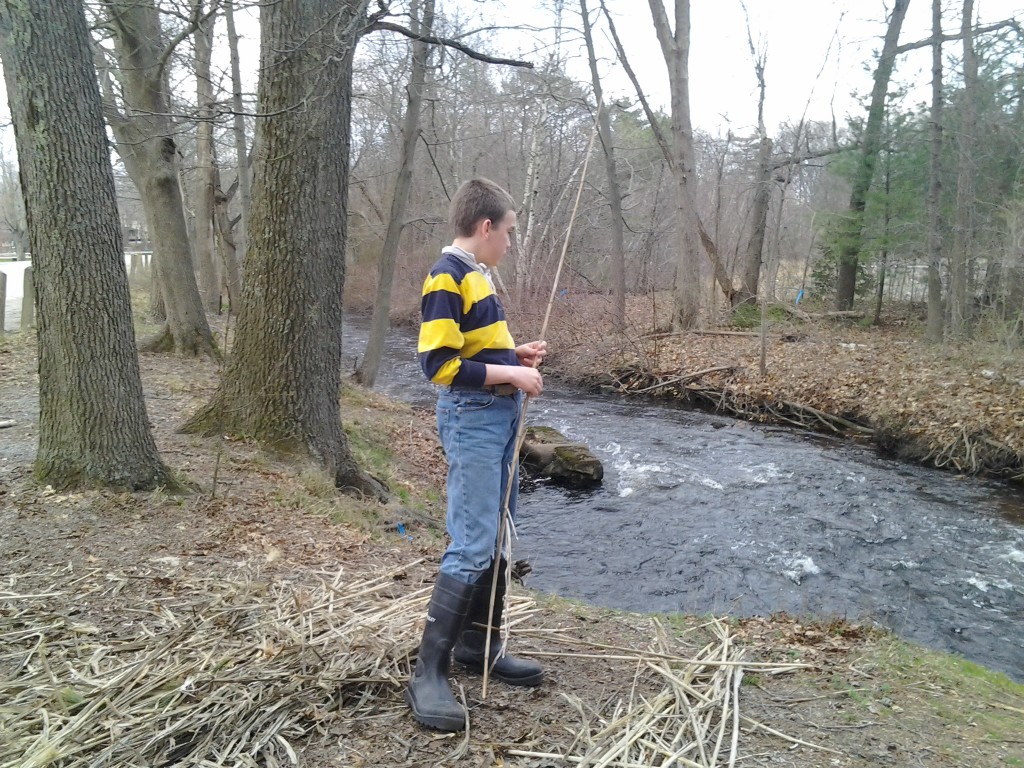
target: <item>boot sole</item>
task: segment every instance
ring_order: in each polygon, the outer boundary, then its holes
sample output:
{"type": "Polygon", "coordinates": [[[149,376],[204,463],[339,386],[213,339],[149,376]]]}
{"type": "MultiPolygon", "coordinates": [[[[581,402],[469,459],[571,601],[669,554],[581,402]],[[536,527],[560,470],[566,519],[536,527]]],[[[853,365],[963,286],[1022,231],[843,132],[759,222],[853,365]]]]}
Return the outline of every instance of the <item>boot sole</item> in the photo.
{"type": "Polygon", "coordinates": [[[415,720],[421,724],[429,728],[440,731],[449,732],[459,732],[465,730],[466,724],[466,719],[465,715],[458,718],[426,714],[419,711],[416,706],[415,700],[407,689],[403,695],[410,709],[415,720]]]}

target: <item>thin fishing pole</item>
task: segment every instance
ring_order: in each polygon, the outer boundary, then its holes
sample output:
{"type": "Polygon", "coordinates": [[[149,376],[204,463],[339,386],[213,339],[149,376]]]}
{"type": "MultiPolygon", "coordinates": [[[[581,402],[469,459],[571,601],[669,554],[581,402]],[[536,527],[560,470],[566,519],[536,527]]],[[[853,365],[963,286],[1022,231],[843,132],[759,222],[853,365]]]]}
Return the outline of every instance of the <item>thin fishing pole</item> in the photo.
{"type": "MultiPolygon", "coordinates": [[[[525,438],[525,425],[530,397],[523,398],[512,459],[508,467],[508,478],[503,499],[501,519],[497,536],[489,604],[488,619],[485,635],[482,698],[486,699],[491,662],[490,653],[493,621],[489,618],[493,616],[499,575],[498,571],[502,551],[508,551],[506,566],[506,586],[511,580],[511,546],[514,533],[514,523],[511,518],[510,501],[512,485],[516,477],[512,468],[518,466],[520,452],[525,438]]],[[[594,124],[585,154],[580,180],[574,205],[566,232],[539,337],[541,341],[545,338],[561,272],[563,267],[586,179],[589,160],[598,132],[598,118],[601,108],[600,103],[594,119],[594,124]]],[[[532,367],[537,367],[539,361],[535,358],[532,367]]],[[[501,639],[503,652],[506,637],[501,639]]],[[[506,620],[503,627],[509,626],[506,620]]]]}

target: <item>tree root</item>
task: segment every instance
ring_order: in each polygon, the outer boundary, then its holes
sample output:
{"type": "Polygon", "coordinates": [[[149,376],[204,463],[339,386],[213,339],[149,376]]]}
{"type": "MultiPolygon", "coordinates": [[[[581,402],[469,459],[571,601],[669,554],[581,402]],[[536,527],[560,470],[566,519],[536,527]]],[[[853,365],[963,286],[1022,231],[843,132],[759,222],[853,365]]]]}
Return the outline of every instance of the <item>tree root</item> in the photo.
{"type": "Polygon", "coordinates": [[[184,356],[199,357],[207,356],[219,360],[221,356],[220,350],[213,344],[198,333],[194,334],[191,338],[176,339],[169,325],[165,323],[157,333],[139,344],[139,351],[145,353],[177,353],[184,356]]]}

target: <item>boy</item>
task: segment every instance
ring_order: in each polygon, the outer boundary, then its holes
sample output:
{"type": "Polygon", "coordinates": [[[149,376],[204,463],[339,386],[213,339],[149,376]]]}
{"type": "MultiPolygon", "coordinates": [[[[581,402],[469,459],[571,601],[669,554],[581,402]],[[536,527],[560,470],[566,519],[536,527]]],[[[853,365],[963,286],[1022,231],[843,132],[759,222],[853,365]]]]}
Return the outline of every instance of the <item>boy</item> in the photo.
{"type": "MultiPolygon", "coordinates": [[[[543,340],[516,347],[508,330],[502,306],[491,283],[490,269],[496,267],[507,251],[516,221],[515,204],[507,192],[490,180],[479,178],[462,183],[451,201],[449,219],[456,236],[431,269],[422,289],[422,319],[418,348],[421,367],[431,381],[441,386],[437,404],[438,431],[448,462],[446,527],[451,541],[442,558],[415,667],[404,696],[418,722],[437,730],[458,731],[465,727],[466,712],[453,695],[448,683],[450,656],[478,673],[490,662],[492,676],[512,685],[537,686],[544,679],[541,665],[509,656],[498,658],[507,566],[505,557],[494,563],[497,537],[516,437],[522,396],[538,396],[542,390],[542,378],[536,367],[547,353],[543,340]],[[489,611],[493,569],[500,569],[493,616],[489,611]],[[486,626],[493,627],[490,652],[485,660],[486,626]]],[[[518,467],[514,467],[508,509],[515,511],[518,467]]]]}

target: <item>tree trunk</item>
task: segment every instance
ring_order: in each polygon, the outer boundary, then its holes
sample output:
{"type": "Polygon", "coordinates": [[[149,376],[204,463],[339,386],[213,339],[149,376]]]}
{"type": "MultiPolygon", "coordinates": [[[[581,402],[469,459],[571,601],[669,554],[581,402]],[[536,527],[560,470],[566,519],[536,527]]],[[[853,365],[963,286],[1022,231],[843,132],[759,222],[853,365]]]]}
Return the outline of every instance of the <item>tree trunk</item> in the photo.
{"type": "Polygon", "coordinates": [[[708,239],[699,223],[694,201],[695,165],[689,101],[688,62],[690,25],[689,0],[674,0],[675,30],[672,31],[662,0],[648,0],[662,52],[668,69],[670,83],[672,150],[677,198],[677,224],[679,228],[679,256],[674,283],[673,327],[684,329],[698,325],[700,313],[699,262],[700,241],[708,239]]]}
{"type": "MultiPolygon", "coordinates": [[[[213,217],[214,211],[213,120],[214,91],[211,76],[212,43],[215,20],[215,15],[210,15],[200,25],[195,34],[195,59],[198,113],[196,143],[197,186],[195,220],[195,250],[200,279],[200,295],[206,312],[216,313],[220,311],[221,277],[217,262],[214,257],[213,217]]],[[[202,14],[202,0],[198,0],[197,5],[202,14]]]]}
{"type": "Polygon", "coordinates": [[[238,48],[238,38],[234,22],[233,2],[223,4],[229,44],[232,84],[232,106],[234,113],[234,136],[239,198],[240,222],[234,229],[233,241],[236,249],[236,264],[244,263],[251,201],[251,176],[249,166],[249,154],[246,130],[238,48]]]}
{"type": "Polygon", "coordinates": [[[910,0],[895,0],[875,73],[868,115],[861,142],[859,163],[852,186],[845,226],[839,253],[836,308],[841,311],[851,310],[855,296],[857,268],[863,237],[863,216],[880,146],[888,85],[894,67],[900,32],[910,0]]]}
{"type": "Polygon", "coordinates": [[[173,350],[186,355],[216,354],[195,278],[177,167],[177,149],[174,138],[176,132],[170,116],[165,69],[168,51],[163,50],[158,12],[152,0],[105,0],[119,64],[120,79],[127,112],[123,115],[115,110],[112,98],[108,97],[108,116],[120,155],[139,192],[146,214],[153,246],[154,270],[167,317],[167,325],[157,337],[144,345],[149,351],[173,350]]]}
{"type": "Polygon", "coordinates": [[[618,333],[624,333],[626,329],[626,306],[625,255],[622,207],[622,196],[618,181],[610,117],[603,103],[603,96],[586,0],[580,0],[580,6],[583,29],[597,110],[598,126],[604,154],[607,182],[607,194],[610,207],[612,234],[611,252],[614,302],[613,311],[614,330],[618,333]]]}
{"type": "MultiPolygon", "coordinates": [[[[377,290],[365,356],[357,374],[358,380],[367,387],[373,387],[378,373],[389,324],[392,284],[408,201],[416,149],[420,132],[420,116],[424,93],[429,45],[420,39],[412,42],[412,66],[402,133],[403,139],[399,172],[396,180],[389,221],[379,264],[377,290]]],[[[411,10],[414,33],[428,36],[432,34],[434,11],[434,0],[424,0],[421,18],[416,19],[418,3],[414,2],[411,10]]]]}
{"type": "Polygon", "coordinates": [[[964,0],[962,13],[963,75],[964,79],[958,148],[957,198],[951,264],[950,305],[949,328],[951,336],[958,339],[963,338],[967,332],[970,318],[969,293],[969,252],[972,245],[974,229],[975,186],[974,133],[977,120],[977,106],[978,62],[973,39],[973,0],[964,0]]]}
{"type": "MultiPolygon", "coordinates": [[[[747,18],[748,41],[759,89],[758,108],[758,132],[759,140],[754,192],[750,217],[750,234],[747,243],[741,287],[732,300],[733,307],[746,303],[755,304],[758,294],[759,280],[764,262],[764,248],[771,197],[771,186],[772,170],[771,164],[772,142],[768,137],[764,121],[764,109],[766,90],[765,70],[767,55],[764,49],[759,52],[755,49],[747,18]]],[[[767,296],[761,304],[763,320],[767,296]]],[[[766,330],[762,321],[762,337],[766,330]]],[[[762,363],[762,376],[765,368],[762,363]]]]}
{"type": "Polygon", "coordinates": [[[927,198],[928,220],[928,250],[929,256],[927,294],[927,339],[936,343],[943,341],[943,315],[940,272],[942,255],[941,172],[943,85],[942,80],[942,45],[941,0],[932,0],[932,102],[931,107],[929,181],[927,198]]]}
{"type": "MultiPolygon", "coordinates": [[[[697,213],[691,190],[686,179],[693,176],[693,152],[689,113],[687,64],[689,41],[689,3],[677,0],[676,13],[678,38],[680,16],[685,16],[684,25],[686,36],[685,54],[682,58],[683,77],[676,79],[684,96],[680,98],[680,107],[686,116],[679,119],[686,129],[678,132],[673,121],[673,136],[682,135],[684,144],[689,143],[689,166],[679,161],[676,142],[669,143],[659,125],[659,118],[650,106],[639,81],[629,63],[604,0],[599,0],[607,21],[619,60],[635,89],[646,116],[651,130],[676,181],[677,190],[685,190],[677,195],[677,207],[684,207],[678,218],[690,220],[690,232],[680,221],[683,259],[688,261],[688,268],[693,274],[692,285],[683,289],[694,292],[690,299],[683,299],[683,303],[696,303],[696,311],[692,314],[695,319],[699,314],[699,270],[698,259],[694,254],[695,240],[699,240],[712,266],[715,281],[727,299],[731,302],[735,293],[731,277],[721,257],[715,241],[703,226],[697,213]],[[686,6],[683,13],[679,7],[686,6]]],[[[663,5],[659,0],[649,0],[664,57],[670,73],[670,88],[674,95],[678,90],[673,84],[673,72],[678,70],[676,57],[672,52],[675,46],[663,5]]],[[[680,298],[677,292],[675,303],[676,309],[680,308],[680,298]]],[[[682,270],[677,269],[677,283],[682,270]]],[[[681,318],[677,316],[673,321],[678,324],[681,318]]]]}
{"type": "Polygon", "coordinates": [[[884,170],[884,193],[882,239],[884,244],[880,254],[873,325],[879,325],[881,316],[887,276],[888,256],[888,245],[890,236],[891,210],[890,192],[891,188],[891,165],[892,151],[891,147],[886,149],[886,158],[884,170]]]}
{"type": "Polygon", "coordinates": [[[256,157],[242,304],[230,360],[214,400],[184,426],[187,431],[244,435],[277,448],[309,454],[330,472],[339,488],[383,498],[381,485],[360,471],[351,454],[339,413],[342,358],[342,301],[344,284],[353,56],[369,0],[292,0],[261,6],[261,75],[258,97],[259,112],[266,116],[257,124],[256,157]]]}
{"type": "Polygon", "coordinates": [[[240,308],[242,284],[238,243],[238,226],[232,226],[229,216],[228,207],[229,197],[221,188],[221,181],[215,152],[213,169],[214,177],[214,218],[216,238],[223,268],[224,284],[228,297],[230,313],[237,314],[240,308]]]}
{"type": "Polygon", "coordinates": [[[56,487],[100,485],[134,490],[154,488],[169,481],[149,428],[133,335],[131,309],[114,182],[86,20],[81,3],[76,0],[23,0],[0,2],[0,46],[17,143],[39,309],[39,447],[35,465],[36,479],[56,487]]]}
{"type": "Polygon", "coordinates": [[[764,246],[767,228],[767,222],[771,199],[771,174],[770,159],[772,148],[772,141],[762,132],[757,158],[757,173],[750,216],[750,234],[748,238],[740,287],[732,301],[734,307],[745,303],[752,304],[756,302],[759,288],[759,280],[764,260],[764,246]]]}
{"type": "Polygon", "coordinates": [[[517,252],[514,268],[514,286],[516,302],[521,305],[528,294],[532,292],[533,284],[532,280],[535,271],[536,225],[536,206],[538,191],[538,177],[541,131],[547,119],[547,112],[545,108],[532,128],[522,207],[523,224],[522,229],[525,235],[519,240],[519,226],[516,230],[517,252]]]}

